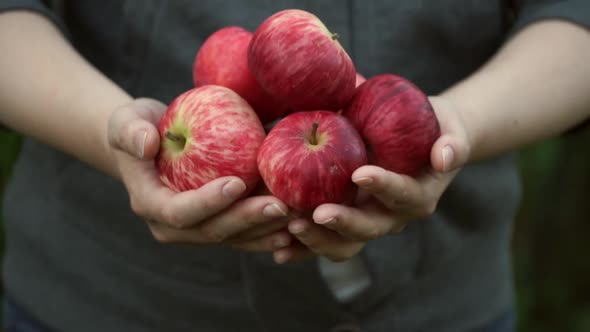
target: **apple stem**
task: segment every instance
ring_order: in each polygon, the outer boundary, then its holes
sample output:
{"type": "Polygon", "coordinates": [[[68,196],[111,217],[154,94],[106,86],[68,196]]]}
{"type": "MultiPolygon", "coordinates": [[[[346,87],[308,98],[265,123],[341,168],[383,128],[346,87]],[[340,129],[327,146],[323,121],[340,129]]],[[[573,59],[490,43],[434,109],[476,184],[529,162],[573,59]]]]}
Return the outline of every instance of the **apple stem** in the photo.
{"type": "Polygon", "coordinates": [[[318,122],[314,122],[312,125],[312,129],[310,139],[310,144],[312,145],[316,145],[318,144],[317,135],[317,130],[319,126],[319,124],[318,122]]]}
{"type": "Polygon", "coordinates": [[[333,33],[331,37],[332,40],[338,40],[340,37],[338,33],[333,33]]]}
{"type": "Polygon", "coordinates": [[[187,139],[181,136],[175,135],[168,131],[167,131],[165,135],[167,139],[168,139],[174,142],[178,142],[182,143],[183,146],[187,139]]]}

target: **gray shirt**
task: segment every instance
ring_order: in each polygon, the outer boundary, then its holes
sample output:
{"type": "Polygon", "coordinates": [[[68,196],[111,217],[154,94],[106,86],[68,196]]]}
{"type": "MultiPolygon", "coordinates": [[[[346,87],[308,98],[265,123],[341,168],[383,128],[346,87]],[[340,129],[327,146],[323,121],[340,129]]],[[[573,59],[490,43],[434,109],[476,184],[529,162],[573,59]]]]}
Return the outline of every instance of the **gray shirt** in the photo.
{"type": "MultiPolygon", "coordinates": [[[[53,328],[66,331],[328,331],[351,325],[367,331],[471,331],[513,307],[510,249],[511,224],[520,199],[519,178],[511,155],[465,167],[448,189],[432,218],[410,224],[402,234],[370,241],[360,256],[370,278],[369,286],[345,304],[336,300],[314,261],[282,266],[275,265],[268,254],[241,253],[221,246],[204,248],[156,243],[144,223],[130,211],[128,196],[122,184],[69,156],[30,139],[25,142],[3,202],[7,242],[3,273],[6,292],[35,316],[53,328]]],[[[557,1],[421,0],[230,1],[164,1],[148,0],[62,1],[59,12],[49,11],[40,1],[0,0],[0,10],[25,8],[48,16],[61,27],[75,47],[94,65],[134,96],[148,96],[167,102],[191,87],[191,66],[196,51],[208,35],[223,26],[238,25],[251,30],[272,13],[285,8],[301,8],[317,14],[340,39],[355,62],[358,71],[367,76],[389,72],[408,77],[429,94],[435,94],[474,71],[494,53],[509,34],[534,21],[549,18],[560,18],[590,26],[590,3],[586,0],[557,1]],[[508,12],[515,7],[516,21],[508,12]]]]}

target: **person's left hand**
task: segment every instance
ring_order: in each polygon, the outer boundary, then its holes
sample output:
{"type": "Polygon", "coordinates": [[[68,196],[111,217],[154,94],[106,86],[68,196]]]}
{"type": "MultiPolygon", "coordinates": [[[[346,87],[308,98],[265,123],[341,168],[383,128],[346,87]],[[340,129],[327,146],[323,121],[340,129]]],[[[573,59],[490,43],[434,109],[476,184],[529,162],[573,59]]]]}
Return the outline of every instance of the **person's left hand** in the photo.
{"type": "Polygon", "coordinates": [[[362,166],[353,173],[352,178],[359,188],[359,193],[354,207],[335,204],[323,204],[314,210],[312,220],[300,218],[289,221],[288,230],[298,241],[293,245],[274,251],[274,258],[277,263],[283,263],[317,255],[324,256],[333,261],[344,261],[359,253],[368,241],[387,235],[401,232],[409,222],[427,217],[435,211],[438,201],[461,167],[468,160],[469,154],[468,134],[456,112],[448,101],[439,97],[430,99],[438,118],[441,129],[441,136],[434,144],[431,153],[432,168],[418,178],[397,174],[376,166],[362,166]]]}

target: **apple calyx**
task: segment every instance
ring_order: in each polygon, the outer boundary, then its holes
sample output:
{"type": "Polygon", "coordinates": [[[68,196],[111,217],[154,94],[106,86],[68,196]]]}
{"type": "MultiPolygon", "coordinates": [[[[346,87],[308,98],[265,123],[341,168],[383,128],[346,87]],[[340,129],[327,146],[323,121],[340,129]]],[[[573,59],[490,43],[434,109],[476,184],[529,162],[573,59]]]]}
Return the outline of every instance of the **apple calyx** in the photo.
{"type": "Polygon", "coordinates": [[[176,151],[183,151],[185,147],[186,143],[186,137],[185,137],[181,135],[176,135],[170,132],[171,131],[166,131],[165,135],[167,139],[171,141],[173,146],[176,151]]]}
{"type": "Polygon", "coordinates": [[[331,39],[335,41],[339,39],[340,37],[338,33],[332,33],[331,38],[331,39]]]}
{"type": "Polygon", "coordinates": [[[311,136],[310,134],[309,143],[312,145],[318,145],[317,130],[319,126],[319,124],[316,120],[312,125],[311,136]]]}

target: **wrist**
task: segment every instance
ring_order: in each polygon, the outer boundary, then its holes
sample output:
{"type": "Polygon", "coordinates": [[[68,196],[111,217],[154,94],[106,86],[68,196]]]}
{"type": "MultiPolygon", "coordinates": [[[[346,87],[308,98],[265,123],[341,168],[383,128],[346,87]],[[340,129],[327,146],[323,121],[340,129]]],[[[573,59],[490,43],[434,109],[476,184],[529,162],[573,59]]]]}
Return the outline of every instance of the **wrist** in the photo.
{"type": "Polygon", "coordinates": [[[439,172],[449,172],[457,169],[463,166],[471,160],[472,148],[472,140],[467,129],[468,127],[461,111],[460,107],[456,105],[454,101],[443,94],[437,96],[433,96],[429,98],[438,120],[440,127],[441,135],[434,144],[432,149],[431,160],[434,169],[439,172]]]}
{"type": "Polygon", "coordinates": [[[463,96],[463,95],[460,91],[452,90],[447,90],[438,96],[448,105],[448,109],[451,110],[453,120],[456,124],[456,131],[461,131],[455,134],[461,136],[465,147],[467,148],[465,163],[473,162],[478,160],[477,154],[480,138],[480,132],[477,122],[476,112],[473,111],[479,108],[473,101],[463,96]]]}
{"type": "Polygon", "coordinates": [[[101,148],[104,152],[104,164],[103,171],[107,173],[110,176],[118,180],[122,180],[122,175],[120,169],[120,157],[121,151],[117,150],[109,138],[109,126],[114,112],[132,102],[134,100],[130,96],[123,94],[116,99],[117,101],[113,103],[114,107],[106,108],[106,111],[101,114],[99,118],[95,123],[95,131],[98,136],[101,148]]]}

